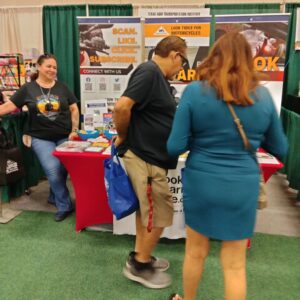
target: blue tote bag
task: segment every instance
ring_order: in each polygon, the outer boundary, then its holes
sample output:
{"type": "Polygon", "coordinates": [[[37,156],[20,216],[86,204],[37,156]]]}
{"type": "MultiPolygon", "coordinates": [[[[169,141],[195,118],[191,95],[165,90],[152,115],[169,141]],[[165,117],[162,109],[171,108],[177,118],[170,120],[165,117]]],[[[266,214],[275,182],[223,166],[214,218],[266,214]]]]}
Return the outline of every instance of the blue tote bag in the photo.
{"type": "Polygon", "coordinates": [[[139,206],[139,203],[134,191],[131,183],[129,178],[120,162],[120,160],[117,154],[117,150],[112,142],[111,151],[111,158],[104,160],[105,184],[107,192],[108,198],[108,203],[111,209],[117,220],[119,220],[131,214],[137,210],[139,206]]]}

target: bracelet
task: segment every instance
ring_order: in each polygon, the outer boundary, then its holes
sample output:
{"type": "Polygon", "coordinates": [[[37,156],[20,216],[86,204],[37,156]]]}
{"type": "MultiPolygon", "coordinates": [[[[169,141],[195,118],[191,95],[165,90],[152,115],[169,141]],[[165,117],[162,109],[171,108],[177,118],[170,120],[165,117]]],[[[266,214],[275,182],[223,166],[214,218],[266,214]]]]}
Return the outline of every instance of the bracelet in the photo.
{"type": "Polygon", "coordinates": [[[72,132],[77,132],[78,130],[78,128],[74,128],[76,129],[72,129],[72,132]]]}

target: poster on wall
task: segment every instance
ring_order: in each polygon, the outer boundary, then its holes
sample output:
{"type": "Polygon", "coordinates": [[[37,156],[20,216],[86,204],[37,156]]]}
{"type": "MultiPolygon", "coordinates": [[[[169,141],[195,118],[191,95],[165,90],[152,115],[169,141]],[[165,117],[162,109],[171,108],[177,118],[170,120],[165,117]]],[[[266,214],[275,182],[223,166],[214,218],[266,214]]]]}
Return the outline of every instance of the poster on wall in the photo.
{"type": "Polygon", "coordinates": [[[154,50],[154,48],[160,40],[168,36],[173,35],[179,36],[185,40],[188,46],[187,53],[187,58],[188,62],[178,74],[172,84],[174,90],[176,99],[180,98],[182,91],[186,85],[188,83],[193,80],[195,73],[195,69],[207,55],[209,50],[210,26],[211,16],[207,16],[205,17],[170,18],[146,18],[144,23],[145,51],[146,59],[151,60],[154,50]]]}
{"type": "Polygon", "coordinates": [[[259,15],[236,15],[216,16],[215,36],[216,40],[226,32],[236,30],[243,34],[250,44],[254,60],[255,68],[259,71],[261,71],[267,75],[266,81],[262,82],[269,90],[273,98],[277,110],[280,114],[285,63],[286,51],[286,43],[288,31],[289,14],[261,14],[259,15]]]}
{"type": "Polygon", "coordinates": [[[78,17],[80,52],[80,72],[82,112],[84,115],[86,106],[84,101],[96,101],[102,99],[107,100],[107,112],[111,111],[115,102],[126,88],[128,80],[132,72],[141,61],[142,52],[141,45],[141,27],[140,18],[128,17],[78,17]]]}
{"type": "Polygon", "coordinates": [[[300,6],[299,8],[297,8],[296,21],[296,25],[295,42],[295,50],[300,50],[300,6]]]}

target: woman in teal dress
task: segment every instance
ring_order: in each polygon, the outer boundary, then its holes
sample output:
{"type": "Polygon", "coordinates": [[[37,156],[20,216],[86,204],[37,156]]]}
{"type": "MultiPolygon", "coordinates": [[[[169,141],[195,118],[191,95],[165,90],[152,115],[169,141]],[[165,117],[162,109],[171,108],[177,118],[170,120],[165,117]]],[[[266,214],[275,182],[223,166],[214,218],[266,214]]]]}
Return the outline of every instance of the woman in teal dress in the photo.
{"type": "MultiPolygon", "coordinates": [[[[246,300],[246,240],[253,235],[256,216],[256,209],[259,190],[260,171],[255,156],[245,149],[243,142],[226,102],[230,102],[239,118],[253,149],[261,147],[279,158],[286,154],[287,142],[271,96],[267,89],[259,85],[260,75],[255,72],[250,46],[242,35],[236,32],[226,34],[217,41],[206,59],[197,69],[197,80],[188,85],[184,91],[176,112],[172,130],[167,144],[169,153],[173,156],[189,151],[183,178],[183,198],[186,226],[186,248],[183,271],[184,299],[189,300],[196,299],[197,288],[201,278],[205,259],[209,251],[209,238],[222,240],[220,259],[224,275],[225,293],[225,300],[246,300]]],[[[183,299],[177,295],[170,299],[183,299]]]]}

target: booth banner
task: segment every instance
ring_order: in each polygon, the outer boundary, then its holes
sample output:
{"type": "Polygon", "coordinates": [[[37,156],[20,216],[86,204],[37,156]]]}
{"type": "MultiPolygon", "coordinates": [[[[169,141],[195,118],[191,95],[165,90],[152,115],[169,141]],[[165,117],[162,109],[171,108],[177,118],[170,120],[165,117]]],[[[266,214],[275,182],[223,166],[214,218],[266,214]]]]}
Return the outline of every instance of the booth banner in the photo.
{"type": "Polygon", "coordinates": [[[115,102],[121,95],[125,89],[130,76],[132,72],[141,62],[142,51],[141,46],[141,27],[140,18],[128,17],[78,17],[80,49],[80,70],[82,113],[85,113],[85,106],[84,102],[87,100],[106,99],[109,111],[111,110],[115,102]]]}
{"type": "Polygon", "coordinates": [[[140,6],[138,11],[138,15],[142,18],[153,17],[192,17],[209,16],[210,14],[210,9],[208,8],[204,8],[199,5],[146,5],[144,6],[140,6]]]}
{"type": "Polygon", "coordinates": [[[261,71],[267,75],[265,85],[272,94],[278,113],[280,113],[285,62],[286,50],[286,44],[288,32],[288,24],[290,14],[261,14],[259,15],[236,15],[216,16],[215,37],[217,39],[225,33],[229,31],[237,30],[244,35],[250,44],[252,51],[255,66],[258,71],[261,71]]]}
{"type": "Polygon", "coordinates": [[[296,50],[300,50],[300,7],[298,8],[297,8],[296,25],[295,44],[295,48],[296,50]]]}
{"type": "MultiPolygon", "coordinates": [[[[182,189],[181,170],[185,165],[185,158],[179,158],[178,164],[176,169],[168,171],[167,179],[169,184],[170,190],[172,194],[174,214],[173,217],[173,225],[164,229],[162,236],[171,239],[185,238],[185,221],[183,209],[183,196],[182,189]]],[[[113,233],[119,235],[123,234],[136,235],[135,222],[135,213],[127,217],[118,221],[114,216],[113,223],[113,233]]]]}
{"type": "Polygon", "coordinates": [[[175,79],[172,83],[175,92],[173,93],[178,102],[183,90],[187,84],[194,79],[196,68],[207,55],[209,50],[210,34],[210,25],[211,19],[210,15],[205,17],[168,18],[146,18],[144,24],[145,48],[145,53],[149,61],[152,58],[155,45],[162,39],[168,36],[173,35],[179,36],[185,40],[188,46],[187,53],[188,64],[178,73],[175,79]]]}
{"type": "Polygon", "coordinates": [[[175,35],[185,39],[189,47],[198,46],[205,46],[209,45],[210,27],[210,22],[211,18],[209,17],[197,17],[175,18],[146,18],[144,25],[145,47],[155,47],[156,45],[161,39],[170,35],[175,35]]]}

